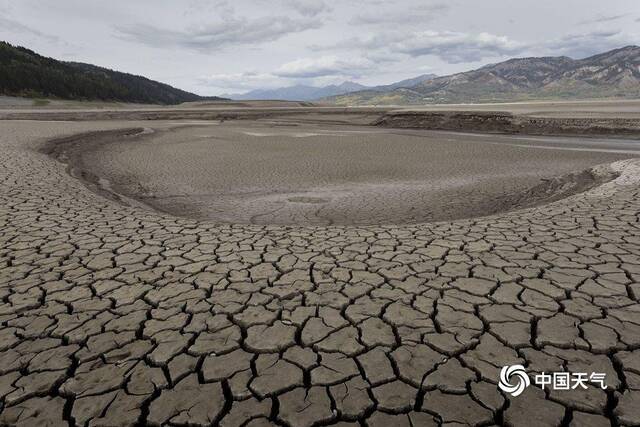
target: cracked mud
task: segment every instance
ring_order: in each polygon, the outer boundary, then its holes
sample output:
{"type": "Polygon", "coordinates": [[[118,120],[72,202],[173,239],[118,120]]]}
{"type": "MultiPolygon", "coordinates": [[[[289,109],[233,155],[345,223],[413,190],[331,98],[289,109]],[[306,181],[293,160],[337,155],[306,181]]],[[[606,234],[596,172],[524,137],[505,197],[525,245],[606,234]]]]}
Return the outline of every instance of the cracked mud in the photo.
{"type": "Polygon", "coordinates": [[[540,207],[475,219],[397,226],[318,226],[230,225],[183,218],[123,205],[96,194],[66,172],[66,166],[37,151],[45,140],[75,133],[140,126],[136,123],[64,123],[2,122],[0,146],[0,424],[30,426],[219,425],[223,426],[310,425],[427,426],[434,425],[597,426],[640,425],[640,193],[640,163],[635,160],[618,161],[609,166],[618,178],[590,190],[540,207]],[[608,390],[593,387],[581,392],[544,392],[532,386],[516,399],[500,392],[496,385],[502,365],[523,363],[531,373],[562,370],[606,372],[608,390]]]}
{"type": "Polygon", "coordinates": [[[295,123],[270,120],[260,121],[213,122],[209,125],[179,125],[169,128],[149,127],[108,132],[92,132],[50,142],[47,151],[68,162],[74,175],[165,212],[191,218],[236,224],[291,225],[401,225],[475,217],[537,205],[584,191],[612,178],[606,174],[578,173],[597,165],[640,155],[640,145],[634,140],[623,140],[492,135],[413,130],[381,129],[374,126],[350,126],[320,123],[295,123]]]}

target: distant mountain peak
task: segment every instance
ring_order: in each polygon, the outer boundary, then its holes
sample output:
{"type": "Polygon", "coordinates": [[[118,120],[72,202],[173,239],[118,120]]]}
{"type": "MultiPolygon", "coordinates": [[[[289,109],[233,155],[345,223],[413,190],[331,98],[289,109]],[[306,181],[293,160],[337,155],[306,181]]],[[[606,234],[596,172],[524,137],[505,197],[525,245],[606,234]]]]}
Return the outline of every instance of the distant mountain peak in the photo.
{"type": "Polygon", "coordinates": [[[301,85],[300,84],[291,86],[273,89],[256,89],[243,94],[225,94],[224,96],[237,100],[277,100],[304,101],[312,101],[330,97],[343,95],[363,90],[382,91],[407,86],[411,86],[417,83],[436,77],[434,74],[424,74],[420,76],[387,85],[377,86],[367,86],[351,81],[345,81],[341,83],[320,87],[301,85]]]}

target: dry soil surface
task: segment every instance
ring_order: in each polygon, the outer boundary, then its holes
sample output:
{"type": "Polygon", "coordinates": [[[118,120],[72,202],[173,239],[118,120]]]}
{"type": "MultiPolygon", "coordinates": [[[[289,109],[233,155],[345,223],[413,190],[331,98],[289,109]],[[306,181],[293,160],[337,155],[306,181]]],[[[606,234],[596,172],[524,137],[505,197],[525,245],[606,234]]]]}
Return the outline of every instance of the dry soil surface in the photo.
{"type": "Polygon", "coordinates": [[[612,141],[595,138],[566,138],[481,135],[410,130],[381,129],[372,127],[265,121],[236,121],[199,126],[183,124],[177,127],[157,129],[147,128],[141,136],[115,137],[90,134],[65,150],[79,176],[93,176],[95,182],[168,213],[195,218],[231,223],[309,225],[364,225],[401,224],[474,217],[547,202],[590,188],[607,178],[581,172],[593,166],[640,155],[640,142],[631,140],[612,141]],[[562,176],[561,180],[550,182],[548,178],[562,176]]]}
{"type": "MultiPolygon", "coordinates": [[[[581,193],[536,207],[479,218],[416,224],[351,226],[296,226],[232,224],[185,218],[120,203],[89,190],[86,184],[68,174],[66,165],[41,152],[48,139],[91,131],[152,126],[160,139],[146,147],[131,145],[130,150],[162,150],[162,139],[203,132],[202,142],[184,141],[193,147],[230,146],[214,135],[232,135],[247,153],[261,144],[309,144],[313,137],[241,136],[233,125],[162,133],[176,123],[0,121],[0,425],[101,426],[140,425],[307,426],[322,424],[386,426],[487,425],[534,426],[605,426],[640,425],[640,161],[623,159],[598,170],[614,172],[618,178],[581,193]],[[606,389],[592,383],[574,390],[545,392],[533,384],[515,398],[496,387],[501,366],[525,364],[528,374],[559,371],[604,373],[606,389]]],[[[490,145],[479,137],[412,136],[375,133],[372,139],[392,139],[428,162],[428,150],[441,151],[447,137],[469,168],[473,166],[467,152],[504,149],[508,160],[530,153],[541,166],[547,157],[553,170],[571,169],[632,154],[600,152],[607,143],[590,141],[599,151],[585,151],[584,142],[517,142],[510,139],[490,145]],[[578,160],[580,166],[568,160],[567,146],[578,160]],[[530,143],[554,148],[531,148],[530,143]]],[[[356,138],[346,143],[352,156],[359,144],[356,138]]],[[[229,169],[229,173],[248,179],[251,173],[229,169]]],[[[246,130],[255,133],[275,132],[259,126],[246,130]]],[[[283,173],[262,176],[283,181],[283,173]]],[[[410,162],[413,173],[420,173],[418,162],[410,162]]],[[[497,164],[510,178],[518,175],[497,164]]],[[[461,167],[450,167],[459,177],[461,167]]]]}

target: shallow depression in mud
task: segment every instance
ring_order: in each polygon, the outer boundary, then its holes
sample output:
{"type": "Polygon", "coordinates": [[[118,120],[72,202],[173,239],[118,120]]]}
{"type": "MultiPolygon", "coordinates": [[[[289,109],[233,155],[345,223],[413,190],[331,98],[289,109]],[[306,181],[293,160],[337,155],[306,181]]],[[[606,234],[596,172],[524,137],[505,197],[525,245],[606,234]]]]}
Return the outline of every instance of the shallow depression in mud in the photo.
{"type": "Polygon", "coordinates": [[[84,170],[108,183],[111,190],[165,212],[194,218],[234,223],[315,225],[405,224],[479,216],[548,202],[589,188],[608,178],[583,172],[592,166],[638,155],[637,142],[541,137],[523,137],[386,129],[364,126],[303,124],[280,126],[276,123],[240,121],[206,126],[183,126],[135,136],[123,135],[75,145],[70,156],[76,169],[84,170]]]}

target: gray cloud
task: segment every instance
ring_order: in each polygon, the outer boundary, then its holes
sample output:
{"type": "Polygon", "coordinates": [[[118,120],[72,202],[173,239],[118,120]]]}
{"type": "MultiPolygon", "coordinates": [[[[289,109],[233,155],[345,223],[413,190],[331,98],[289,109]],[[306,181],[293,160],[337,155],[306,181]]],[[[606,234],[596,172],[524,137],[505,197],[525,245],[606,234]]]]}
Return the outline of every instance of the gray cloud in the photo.
{"type": "Polygon", "coordinates": [[[551,54],[556,55],[565,55],[574,58],[582,58],[627,45],[640,43],[639,35],[633,35],[618,31],[597,30],[591,32],[566,35],[558,39],[553,40],[544,44],[544,48],[551,54]]]}
{"type": "Polygon", "coordinates": [[[284,16],[272,16],[253,19],[230,17],[216,23],[191,27],[187,30],[174,30],[162,28],[147,24],[138,24],[134,26],[121,26],[117,27],[120,37],[154,47],[176,46],[203,52],[216,51],[233,45],[254,45],[275,40],[292,33],[296,33],[321,26],[321,21],[309,18],[294,19],[284,16]]]}
{"type": "Polygon", "coordinates": [[[61,41],[58,37],[50,35],[16,21],[10,19],[5,17],[0,16],[0,33],[9,32],[20,33],[24,34],[45,40],[49,42],[55,43],[59,43],[61,41]]]}
{"type": "Polygon", "coordinates": [[[235,10],[228,0],[187,0],[181,15],[186,16],[184,17],[200,16],[213,13],[224,15],[234,15],[235,10]]]}
{"type": "Polygon", "coordinates": [[[393,45],[396,50],[413,56],[434,55],[449,63],[477,62],[486,58],[513,55],[521,52],[525,48],[524,44],[514,41],[505,36],[500,36],[488,33],[471,34],[467,33],[447,31],[442,32],[434,31],[426,31],[412,34],[412,36],[393,45]]]}
{"type": "Polygon", "coordinates": [[[602,23],[606,23],[619,20],[620,19],[624,18],[628,15],[619,14],[621,15],[611,15],[603,16],[601,15],[595,18],[582,21],[578,23],[582,25],[587,24],[602,23]]]}
{"type": "Polygon", "coordinates": [[[431,20],[449,10],[450,6],[444,3],[438,3],[434,4],[428,4],[420,5],[410,8],[396,8],[392,10],[379,9],[375,7],[368,11],[356,15],[350,20],[350,24],[355,25],[367,25],[405,24],[420,24],[431,20]]]}
{"type": "Polygon", "coordinates": [[[104,2],[80,0],[0,0],[0,38],[54,57],[101,64],[154,78],[185,89],[205,94],[222,93],[228,87],[236,90],[303,84],[317,85],[349,79],[370,85],[387,83],[421,73],[425,68],[442,75],[466,71],[488,62],[496,62],[515,56],[565,55],[580,58],[630,44],[639,44],[640,2],[625,0],[565,0],[553,3],[553,14],[533,0],[502,2],[496,7],[472,0],[404,0],[400,2],[385,0],[360,0],[356,3],[334,0],[147,0],[104,2]]]}
{"type": "Polygon", "coordinates": [[[323,0],[285,0],[285,4],[304,16],[310,17],[314,17],[324,12],[327,12],[331,10],[331,7],[323,0]]]}
{"type": "Polygon", "coordinates": [[[627,16],[625,15],[616,15],[614,16],[606,16],[597,18],[593,21],[600,23],[605,22],[609,22],[618,20],[623,18],[627,16]]]}
{"type": "Polygon", "coordinates": [[[388,32],[379,32],[367,38],[353,38],[332,46],[315,46],[311,48],[317,51],[335,49],[341,45],[368,51],[368,57],[382,57],[387,54],[391,59],[399,54],[407,55],[411,57],[434,56],[450,64],[456,64],[468,62],[475,62],[488,58],[492,58],[517,54],[523,51],[528,46],[507,37],[486,33],[473,34],[469,33],[449,31],[390,31],[388,32]]]}

